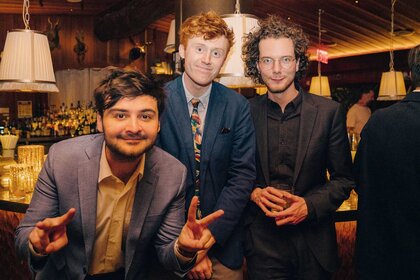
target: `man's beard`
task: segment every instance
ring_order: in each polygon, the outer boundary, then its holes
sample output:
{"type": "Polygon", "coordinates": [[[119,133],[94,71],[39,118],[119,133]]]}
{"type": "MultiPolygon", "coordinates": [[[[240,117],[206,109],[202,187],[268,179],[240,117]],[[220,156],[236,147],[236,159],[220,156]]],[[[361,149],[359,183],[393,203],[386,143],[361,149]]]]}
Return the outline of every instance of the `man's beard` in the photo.
{"type": "Polygon", "coordinates": [[[268,85],[266,84],[268,91],[272,94],[281,94],[286,91],[293,85],[294,85],[294,81],[293,79],[290,83],[283,87],[274,89],[268,85]]]}
{"type": "MultiPolygon", "coordinates": [[[[152,143],[147,146],[143,148],[145,149],[129,152],[127,152],[120,148],[118,144],[110,141],[106,141],[106,136],[105,138],[105,142],[106,146],[112,154],[115,159],[122,162],[130,162],[137,161],[142,155],[150,150],[154,145],[154,141],[150,142],[152,143]]],[[[146,140],[145,138],[144,141],[146,140]]]]}

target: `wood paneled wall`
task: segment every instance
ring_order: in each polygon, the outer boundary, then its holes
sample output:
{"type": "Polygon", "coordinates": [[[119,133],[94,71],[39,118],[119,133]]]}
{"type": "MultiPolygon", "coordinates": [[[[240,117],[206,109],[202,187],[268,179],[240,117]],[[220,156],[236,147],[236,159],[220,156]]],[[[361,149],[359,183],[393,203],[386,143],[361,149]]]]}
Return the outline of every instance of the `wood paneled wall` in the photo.
{"type": "MultiPolygon", "coordinates": [[[[60,42],[60,47],[51,51],[55,71],[66,69],[78,69],[95,67],[118,66],[125,66],[128,62],[128,55],[129,51],[134,45],[129,39],[113,40],[107,42],[103,42],[97,39],[93,32],[94,20],[93,16],[71,16],[67,15],[57,16],[50,16],[52,23],[58,20],[61,27],[59,32],[60,42]],[[77,55],[73,50],[77,42],[75,37],[81,30],[84,34],[84,41],[88,47],[83,61],[79,64],[77,55]]],[[[147,46],[146,68],[149,69],[153,62],[172,59],[162,51],[166,44],[166,33],[152,29],[148,29],[145,31],[132,37],[134,42],[143,44],[149,42],[147,46]]],[[[10,15],[0,14],[0,46],[3,47],[8,30],[25,28],[21,16],[22,15],[10,15]]],[[[48,20],[49,16],[43,15],[34,15],[30,17],[30,28],[34,30],[45,31],[49,25],[48,20]]]]}
{"type": "MultiPolygon", "coordinates": [[[[54,24],[58,19],[61,27],[59,33],[59,48],[53,49],[51,53],[54,69],[55,71],[67,69],[77,69],[112,66],[123,67],[128,64],[128,53],[135,44],[147,44],[145,62],[143,71],[149,74],[151,66],[158,62],[165,61],[170,62],[173,58],[163,51],[166,44],[167,33],[152,29],[148,29],[141,33],[136,35],[131,38],[103,42],[96,38],[93,31],[94,21],[93,16],[76,16],[66,15],[56,16],[49,17],[54,24]],[[84,34],[84,41],[87,46],[87,51],[85,55],[84,60],[79,63],[77,55],[73,49],[77,42],[75,38],[77,33],[82,31],[84,34]]],[[[16,119],[17,100],[32,100],[34,116],[39,115],[34,104],[39,104],[48,105],[48,99],[46,94],[10,93],[0,93],[0,107],[9,107],[11,119],[16,119]]],[[[17,29],[23,29],[24,25],[21,16],[16,14],[0,14],[0,50],[3,49],[8,30],[17,29]]],[[[46,31],[49,26],[48,20],[49,16],[45,15],[31,15],[30,20],[30,28],[33,30],[46,31]]],[[[4,121],[4,117],[0,116],[0,125],[4,121]]]]}

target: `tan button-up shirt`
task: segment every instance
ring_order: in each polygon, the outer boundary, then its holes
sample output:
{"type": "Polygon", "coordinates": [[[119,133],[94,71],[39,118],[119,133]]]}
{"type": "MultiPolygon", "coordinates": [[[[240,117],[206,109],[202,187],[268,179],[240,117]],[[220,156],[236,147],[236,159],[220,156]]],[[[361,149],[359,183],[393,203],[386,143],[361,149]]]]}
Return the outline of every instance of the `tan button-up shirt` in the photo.
{"type": "Polygon", "coordinates": [[[89,274],[95,274],[111,272],[115,271],[124,266],[124,262],[125,242],[131,217],[132,210],[137,184],[144,174],[145,155],[143,155],[137,168],[126,184],[113,175],[106,158],[104,144],[102,151],[100,162],[100,168],[98,180],[98,188],[96,218],[96,231],[94,247],[91,261],[89,269],[89,274]]]}

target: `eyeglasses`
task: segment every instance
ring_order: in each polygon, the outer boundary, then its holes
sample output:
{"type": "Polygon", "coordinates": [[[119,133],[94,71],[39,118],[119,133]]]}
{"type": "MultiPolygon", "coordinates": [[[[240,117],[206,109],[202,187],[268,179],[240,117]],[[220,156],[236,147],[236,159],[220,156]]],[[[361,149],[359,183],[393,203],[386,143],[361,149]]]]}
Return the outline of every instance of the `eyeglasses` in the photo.
{"type": "Polygon", "coordinates": [[[296,60],[294,57],[290,56],[283,56],[277,59],[276,59],[269,57],[263,57],[259,58],[260,66],[265,69],[271,69],[274,67],[274,63],[276,60],[279,61],[279,62],[283,68],[287,69],[291,67],[292,63],[296,60]]]}

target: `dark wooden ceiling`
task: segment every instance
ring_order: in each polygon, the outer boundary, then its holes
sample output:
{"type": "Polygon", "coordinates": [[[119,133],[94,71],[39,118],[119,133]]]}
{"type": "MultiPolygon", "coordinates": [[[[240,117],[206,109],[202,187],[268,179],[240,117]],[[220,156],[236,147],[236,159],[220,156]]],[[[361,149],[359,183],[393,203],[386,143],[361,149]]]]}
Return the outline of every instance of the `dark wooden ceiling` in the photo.
{"type": "MultiPolygon", "coordinates": [[[[390,36],[391,16],[391,0],[254,0],[253,14],[259,17],[264,17],[268,14],[276,14],[300,24],[311,39],[311,54],[318,46],[318,9],[322,9],[322,43],[321,48],[327,50],[330,58],[344,57],[356,55],[389,51],[391,42],[390,36]]],[[[66,14],[83,15],[101,15],[116,11],[133,2],[133,0],[83,0],[83,6],[79,3],[69,3],[65,0],[31,0],[30,13],[35,14],[62,15],[66,14]]],[[[413,34],[393,36],[393,49],[408,49],[420,43],[420,0],[397,0],[395,7],[395,31],[411,29],[413,34]]],[[[166,10],[155,13],[156,20],[147,15],[143,17],[143,26],[139,25],[139,28],[149,27],[167,32],[171,21],[174,17],[174,10],[166,10]]],[[[23,0],[0,0],[0,13],[21,13],[23,0]]],[[[135,0],[139,2],[143,1],[145,5],[155,5],[155,10],[160,11],[163,3],[173,2],[175,7],[175,0],[135,0]]],[[[141,14],[141,9],[137,12],[141,14]]]]}

